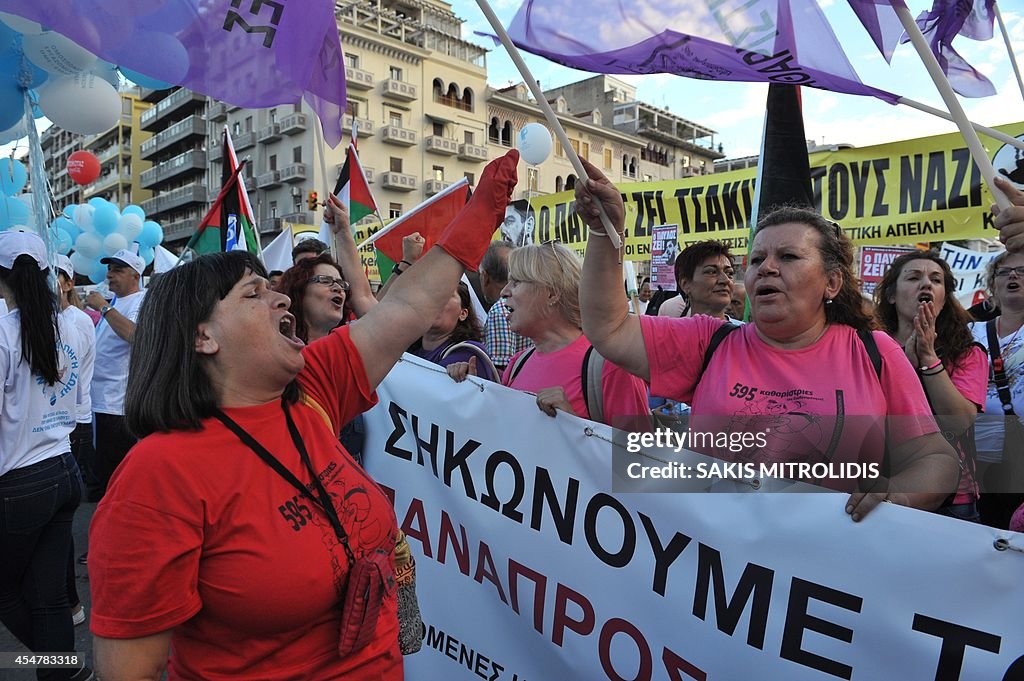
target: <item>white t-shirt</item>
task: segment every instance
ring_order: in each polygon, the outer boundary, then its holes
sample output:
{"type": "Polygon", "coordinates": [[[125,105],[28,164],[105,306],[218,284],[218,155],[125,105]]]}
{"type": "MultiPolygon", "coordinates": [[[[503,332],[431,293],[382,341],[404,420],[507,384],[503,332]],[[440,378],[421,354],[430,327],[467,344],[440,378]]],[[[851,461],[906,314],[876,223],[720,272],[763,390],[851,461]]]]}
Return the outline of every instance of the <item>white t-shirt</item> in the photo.
{"type": "Polygon", "coordinates": [[[77,388],[83,351],[79,332],[65,316],[57,316],[60,338],[58,357],[59,380],[51,387],[37,375],[32,374],[29,363],[23,359],[20,338],[21,316],[19,309],[0,317],[0,378],[3,382],[0,397],[0,476],[15,468],[22,468],[70,451],[69,433],[75,428],[77,388]]]}
{"type": "MultiPolygon", "coordinates": [[[[990,379],[984,413],[978,415],[975,424],[975,437],[978,459],[982,461],[995,462],[1001,461],[1004,437],[1004,411],[995,383],[990,379]]],[[[1011,395],[1011,403],[1018,418],[1024,423],[1024,326],[1019,333],[1013,333],[1000,337],[1000,347],[1011,395]]],[[[970,325],[975,340],[987,349],[988,345],[986,322],[975,322],[970,325]]]]}
{"type": "MultiPolygon", "coordinates": [[[[124,399],[128,375],[131,344],[121,338],[116,333],[104,318],[95,328],[96,341],[96,369],[93,376],[91,394],[93,412],[116,415],[124,415],[124,399]]],[[[145,294],[144,289],[132,294],[115,300],[113,306],[116,311],[131,321],[135,322],[145,294]]]]}
{"type": "Polygon", "coordinates": [[[80,335],[82,346],[82,356],[80,360],[80,371],[76,401],[77,407],[76,419],[78,423],[92,423],[92,413],[91,388],[94,370],[96,340],[95,335],[95,328],[92,318],[83,311],[73,305],[69,306],[59,314],[68,319],[80,335]]]}

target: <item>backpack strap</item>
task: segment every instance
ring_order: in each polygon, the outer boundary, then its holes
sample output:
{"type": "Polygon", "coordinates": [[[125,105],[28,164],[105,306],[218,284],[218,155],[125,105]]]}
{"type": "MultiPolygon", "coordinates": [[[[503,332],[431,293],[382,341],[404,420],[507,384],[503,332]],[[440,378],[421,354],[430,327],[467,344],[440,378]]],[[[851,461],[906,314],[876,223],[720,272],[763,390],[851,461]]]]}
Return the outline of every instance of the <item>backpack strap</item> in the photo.
{"type": "Polygon", "coordinates": [[[513,382],[516,377],[523,367],[526,362],[536,349],[534,346],[521,353],[512,363],[508,381],[509,385],[513,382]]]}
{"type": "Polygon", "coordinates": [[[988,350],[991,360],[992,376],[1006,416],[1015,415],[1012,403],[1012,399],[1009,389],[1008,381],[1003,360],[996,326],[997,318],[986,321],[986,327],[988,343],[988,350]]]}
{"type": "Polygon", "coordinates": [[[856,331],[868,355],[877,378],[881,381],[882,364],[882,358],[876,341],[871,330],[864,329],[856,331]]]}
{"type": "Polygon", "coordinates": [[[590,420],[604,423],[603,398],[603,371],[605,360],[590,344],[585,354],[581,370],[581,378],[582,392],[589,415],[590,420]]]}
{"type": "Polygon", "coordinates": [[[703,363],[698,378],[698,382],[710,363],[712,356],[724,339],[732,332],[740,328],[739,324],[727,323],[717,328],[711,338],[704,354],[703,363]]]}
{"type": "Polygon", "coordinates": [[[500,377],[495,366],[490,358],[485,351],[478,346],[465,341],[453,344],[443,351],[440,359],[444,359],[454,352],[459,351],[466,351],[470,352],[491,372],[491,376],[500,382],[500,377]]]}

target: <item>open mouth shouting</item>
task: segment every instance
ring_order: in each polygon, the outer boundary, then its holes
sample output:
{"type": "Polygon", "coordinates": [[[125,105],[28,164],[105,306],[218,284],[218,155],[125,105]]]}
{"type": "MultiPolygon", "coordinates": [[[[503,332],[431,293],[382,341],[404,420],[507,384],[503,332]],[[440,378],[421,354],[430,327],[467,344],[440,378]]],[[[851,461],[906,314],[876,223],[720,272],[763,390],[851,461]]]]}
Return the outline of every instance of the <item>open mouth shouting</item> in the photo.
{"type": "Polygon", "coordinates": [[[295,335],[296,322],[294,316],[286,312],[279,322],[279,332],[287,339],[299,347],[304,347],[304,342],[295,335]]]}

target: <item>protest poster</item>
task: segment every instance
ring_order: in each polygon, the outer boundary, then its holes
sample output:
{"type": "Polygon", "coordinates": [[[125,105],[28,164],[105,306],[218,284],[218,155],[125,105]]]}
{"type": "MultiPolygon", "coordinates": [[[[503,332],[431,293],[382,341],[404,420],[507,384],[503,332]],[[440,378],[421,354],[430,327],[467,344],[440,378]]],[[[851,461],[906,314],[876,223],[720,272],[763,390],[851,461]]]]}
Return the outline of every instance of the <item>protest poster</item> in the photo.
{"type": "Polygon", "coordinates": [[[652,289],[660,288],[664,290],[675,290],[677,286],[674,273],[675,260],[678,253],[678,225],[662,225],[652,229],[651,276],[651,283],[652,289]]]}
{"type": "Polygon", "coordinates": [[[861,285],[862,292],[868,295],[872,295],[876,287],[881,281],[889,267],[896,258],[904,253],[914,250],[913,248],[883,247],[866,246],[861,249],[860,256],[859,275],[861,279],[861,285]]]}
{"type": "Polygon", "coordinates": [[[995,257],[1002,253],[1002,249],[991,252],[980,252],[967,249],[951,244],[941,244],[940,254],[950,266],[956,285],[956,296],[963,306],[968,308],[984,299],[986,295],[987,285],[986,279],[988,266],[995,257]]]}

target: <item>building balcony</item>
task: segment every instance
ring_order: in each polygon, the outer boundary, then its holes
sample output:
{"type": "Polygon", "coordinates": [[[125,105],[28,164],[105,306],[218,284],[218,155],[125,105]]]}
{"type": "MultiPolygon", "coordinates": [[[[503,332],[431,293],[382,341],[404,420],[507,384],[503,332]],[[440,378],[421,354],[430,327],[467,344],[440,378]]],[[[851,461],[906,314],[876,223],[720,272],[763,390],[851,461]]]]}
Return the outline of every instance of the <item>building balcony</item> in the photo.
{"type": "Polygon", "coordinates": [[[207,110],[207,120],[214,121],[219,121],[226,120],[228,111],[227,109],[227,105],[221,102],[211,102],[207,110]]]}
{"type": "Polygon", "coordinates": [[[288,135],[300,134],[306,130],[308,125],[306,115],[302,113],[293,113],[283,118],[280,123],[280,133],[288,135]]]}
{"type": "Polygon", "coordinates": [[[434,179],[430,179],[424,182],[424,191],[426,196],[434,196],[453,184],[452,182],[434,179]]]}
{"type": "Polygon", "coordinates": [[[411,130],[394,125],[382,126],[382,141],[388,143],[408,147],[417,145],[417,135],[416,131],[411,130]]]}
{"type": "Polygon", "coordinates": [[[278,217],[271,217],[269,218],[264,218],[258,221],[257,229],[259,233],[263,234],[268,233],[276,233],[282,231],[283,224],[282,222],[282,218],[278,217]]]}
{"type": "Polygon", "coordinates": [[[306,164],[302,163],[295,163],[285,167],[280,170],[280,177],[281,181],[289,183],[304,182],[307,178],[308,169],[306,164]]]}
{"type": "Polygon", "coordinates": [[[207,200],[207,191],[205,185],[201,183],[193,183],[168,192],[143,202],[142,206],[148,216],[183,206],[196,203],[205,205],[207,200]]]}
{"type": "Polygon", "coordinates": [[[160,163],[154,167],[142,173],[140,177],[140,183],[143,188],[149,188],[186,173],[196,171],[205,172],[207,165],[207,153],[201,150],[192,150],[160,163]]]}
{"type": "Polygon", "coordinates": [[[346,86],[352,89],[359,90],[371,90],[374,86],[374,78],[372,73],[361,69],[346,66],[346,86]]]}
{"type": "Polygon", "coordinates": [[[373,122],[369,119],[354,117],[348,114],[344,114],[342,120],[342,125],[343,131],[352,134],[353,119],[357,125],[359,137],[372,137],[375,133],[373,122]]]}
{"type": "Polygon", "coordinates": [[[115,172],[100,177],[84,189],[83,194],[86,196],[91,196],[115,187],[120,184],[130,184],[132,178],[130,173],[126,172],[119,173],[115,172]]]}
{"type": "Polygon", "coordinates": [[[381,183],[384,188],[401,191],[415,191],[418,186],[417,178],[412,175],[395,172],[384,172],[381,177],[381,183]]]}
{"type": "Polygon", "coordinates": [[[459,144],[458,159],[475,162],[486,162],[488,159],[488,152],[486,147],[467,143],[459,144]]]}
{"type": "Polygon", "coordinates": [[[156,135],[140,145],[140,157],[143,159],[148,159],[154,155],[158,150],[158,139],[156,135]]]}
{"type": "Polygon", "coordinates": [[[258,136],[258,141],[262,143],[267,143],[278,140],[282,137],[279,123],[274,123],[260,129],[258,136]]]}
{"type": "Polygon", "coordinates": [[[143,159],[148,159],[156,153],[192,136],[206,138],[206,122],[201,116],[193,115],[171,126],[143,143],[140,147],[140,154],[143,159]]]}
{"type": "Polygon", "coordinates": [[[120,155],[123,156],[131,156],[131,148],[130,144],[115,144],[96,154],[98,160],[103,163],[120,155]]]}
{"type": "Polygon", "coordinates": [[[165,242],[185,238],[190,238],[196,229],[201,218],[195,219],[188,218],[169,222],[162,223],[165,242]]]}
{"type": "Polygon", "coordinates": [[[223,149],[221,143],[211,143],[208,148],[207,153],[208,157],[210,161],[217,161],[221,159],[223,154],[223,149]]]}
{"type": "Polygon", "coordinates": [[[233,104],[227,103],[226,106],[229,113],[241,110],[242,107],[233,104]]]}
{"type": "Polygon", "coordinates": [[[364,176],[368,184],[373,184],[375,180],[375,173],[373,167],[368,167],[364,166],[363,169],[364,176]]]}
{"type": "Polygon", "coordinates": [[[292,224],[311,225],[313,221],[313,214],[306,212],[295,212],[283,215],[280,218],[283,227],[284,223],[292,224]]]}
{"type": "Polygon", "coordinates": [[[205,96],[184,88],[180,88],[160,101],[154,106],[142,113],[140,117],[140,126],[143,130],[152,131],[157,131],[167,124],[168,117],[182,109],[188,107],[197,110],[203,107],[207,101],[205,96]]]}
{"type": "Polygon", "coordinates": [[[387,79],[381,82],[381,93],[383,96],[402,101],[413,101],[418,99],[418,89],[416,85],[395,79],[387,79]]]}
{"type": "Polygon", "coordinates": [[[239,151],[253,147],[256,142],[256,132],[250,131],[233,136],[234,146],[235,150],[239,151]]]}
{"type": "Polygon", "coordinates": [[[449,156],[458,154],[460,145],[456,140],[436,135],[432,135],[424,138],[426,151],[442,155],[449,156]]]}
{"type": "Polygon", "coordinates": [[[280,172],[275,170],[258,175],[255,183],[257,188],[264,189],[279,186],[281,185],[281,179],[280,172]]]}

